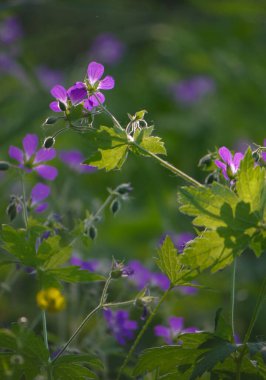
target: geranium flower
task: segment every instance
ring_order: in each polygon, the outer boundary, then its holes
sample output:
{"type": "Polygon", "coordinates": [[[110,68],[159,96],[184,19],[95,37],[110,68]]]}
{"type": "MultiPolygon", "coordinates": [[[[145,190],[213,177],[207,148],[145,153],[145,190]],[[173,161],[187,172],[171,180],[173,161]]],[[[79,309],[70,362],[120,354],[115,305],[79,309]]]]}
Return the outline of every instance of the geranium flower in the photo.
{"type": "Polygon", "coordinates": [[[27,134],[23,140],[23,145],[24,151],[19,148],[15,146],[10,146],[9,151],[9,156],[19,162],[19,167],[27,172],[35,171],[43,178],[49,180],[53,180],[57,177],[58,172],[56,168],[52,166],[43,164],[44,162],[52,160],[56,156],[56,152],[54,148],[46,149],[42,148],[37,151],[38,141],[37,135],[33,134],[27,134]]]}
{"type": "Polygon", "coordinates": [[[87,77],[84,82],[77,82],[74,86],[70,87],[68,91],[68,95],[71,101],[77,104],[83,101],[84,106],[87,110],[91,111],[94,107],[105,101],[105,96],[98,90],[109,90],[113,88],[115,83],[114,79],[110,76],[106,76],[105,78],[101,79],[103,75],[104,71],[104,67],[102,64],[95,62],[91,62],[88,66],[87,73],[87,77]]]}
{"type": "Polygon", "coordinates": [[[61,112],[65,110],[62,108],[68,109],[68,96],[67,91],[63,86],[59,85],[55,85],[51,90],[50,92],[52,96],[57,100],[52,102],[51,102],[49,106],[51,110],[52,110],[55,112],[61,112]],[[61,103],[61,107],[60,105],[61,103]]]}
{"type": "Polygon", "coordinates": [[[229,149],[224,146],[218,150],[218,151],[220,158],[221,156],[222,161],[218,160],[214,161],[217,167],[221,169],[223,175],[226,180],[232,180],[237,172],[239,168],[241,160],[245,157],[242,153],[238,152],[233,156],[229,149]]]}
{"type": "Polygon", "coordinates": [[[85,159],[85,158],[82,153],[78,150],[69,150],[67,151],[61,151],[58,157],[62,160],[61,161],[68,165],[70,168],[79,173],[91,173],[96,171],[97,169],[96,167],[87,165],[82,165],[82,164],[85,159]]]}
{"type": "Polygon", "coordinates": [[[110,309],[104,309],[104,317],[111,332],[112,333],[119,344],[124,345],[126,344],[127,340],[130,340],[134,338],[134,332],[137,328],[137,322],[129,319],[129,315],[128,311],[124,310],[121,310],[113,311],[110,309]]]}
{"type": "Polygon", "coordinates": [[[198,330],[194,327],[184,328],[184,318],[180,317],[177,317],[173,316],[168,319],[169,327],[163,326],[164,325],[159,325],[155,326],[154,331],[155,335],[163,338],[166,344],[173,344],[174,339],[179,335],[183,333],[193,333],[197,331],[198,330]]]}

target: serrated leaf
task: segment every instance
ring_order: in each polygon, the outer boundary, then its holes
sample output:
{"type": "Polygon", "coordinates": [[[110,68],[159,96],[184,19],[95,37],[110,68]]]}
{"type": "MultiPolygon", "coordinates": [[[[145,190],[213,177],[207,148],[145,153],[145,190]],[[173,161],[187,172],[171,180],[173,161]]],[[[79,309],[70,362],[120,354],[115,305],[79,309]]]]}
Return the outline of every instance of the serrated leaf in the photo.
{"type": "Polygon", "coordinates": [[[237,180],[236,184],[236,188],[239,198],[243,201],[250,204],[251,211],[259,211],[263,216],[263,211],[265,204],[266,199],[265,186],[265,169],[258,166],[255,167],[251,149],[249,148],[240,164],[240,168],[238,172],[237,180]]]}
{"type": "Polygon", "coordinates": [[[219,344],[216,345],[210,350],[201,354],[197,359],[196,363],[191,376],[189,380],[194,380],[198,378],[204,374],[204,373],[209,371],[213,368],[214,368],[217,363],[222,362],[229,356],[234,352],[235,352],[237,348],[236,346],[231,344],[226,341],[221,340],[219,344]]]}
{"type": "Polygon", "coordinates": [[[232,262],[234,258],[232,248],[226,248],[224,244],[224,238],[218,235],[216,231],[205,230],[202,235],[196,238],[187,245],[181,256],[181,262],[186,265],[200,272],[209,268],[214,272],[223,268],[228,265],[232,262]]]}
{"type": "Polygon", "coordinates": [[[54,364],[54,366],[59,366],[66,363],[85,363],[91,366],[101,368],[102,370],[103,366],[103,365],[100,359],[90,354],[66,354],[68,355],[64,355],[58,358],[54,364]]]}
{"type": "Polygon", "coordinates": [[[229,341],[232,341],[232,329],[230,325],[224,317],[222,313],[222,308],[220,308],[216,311],[215,320],[215,335],[222,339],[229,341]]]}
{"type": "Polygon", "coordinates": [[[41,263],[44,270],[55,268],[63,264],[69,260],[71,256],[72,252],[72,248],[68,245],[69,246],[62,246],[61,239],[58,235],[56,235],[43,240],[38,249],[37,255],[40,263],[41,263]]]}
{"type": "Polygon", "coordinates": [[[180,285],[186,282],[187,280],[186,276],[187,272],[181,263],[180,256],[171,239],[168,235],[166,237],[162,245],[158,251],[158,256],[155,260],[157,264],[161,270],[169,279],[172,285],[180,285]]]}
{"type": "Polygon", "coordinates": [[[127,152],[128,146],[124,144],[123,144],[110,149],[99,149],[99,151],[88,159],[83,162],[83,164],[91,165],[96,167],[99,169],[104,169],[108,171],[115,169],[120,169],[125,161],[127,156],[127,152]]]}
{"type": "Polygon", "coordinates": [[[15,351],[17,346],[16,340],[16,336],[13,332],[8,329],[0,329],[0,347],[3,348],[8,349],[12,351],[15,351]]]}

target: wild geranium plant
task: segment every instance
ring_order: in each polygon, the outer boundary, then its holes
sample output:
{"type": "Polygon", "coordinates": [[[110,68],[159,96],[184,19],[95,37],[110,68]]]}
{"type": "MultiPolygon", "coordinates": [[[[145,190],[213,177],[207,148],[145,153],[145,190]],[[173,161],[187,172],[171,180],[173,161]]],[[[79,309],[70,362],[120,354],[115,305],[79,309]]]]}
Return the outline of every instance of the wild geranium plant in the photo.
{"type": "MultiPolygon", "coordinates": [[[[21,175],[22,187],[21,195],[11,195],[7,211],[11,221],[23,213],[24,226],[2,225],[1,238],[2,249],[1,263],[29,273],[33,286],[37,289],[36,304],[39,308],[42,324],[42,334],[23,317],[11,326],[0,329],[0,374],[3,379],[107,379],[103,355],[96,355],[88,345],[84,350],[73,351],[75,341],[93,317],[101,320],[118,343],[126,348],[121,352],[119,369],[112,376],[117,379],[204,379],[208,373],[211,379],[265,379],[265,343],[260,341],[251,342],[250,337],[266,293],[266,279],[262,284],[249,326],[242,341],[237,340],[235,328],[235,295],[236,267],[242,253],[249,247],[259,259],[266,248],[266,230],[265,147],[259,145],[253,153],[250,147],[245,153],[232,153],[227,147],[221,147],[218,152],[210,153],[200,160],[200,165],[209,172],[204,185],[162,158],[167,153],[161,137],[154,135],[154,127],[149,125],[145,118],[146,110],[137,111],[134,115],[128,114],[128,122],[123,126],[106,106],[102,90],[111,90],[116,82],[109,74],[103,78],[104,68],[101,63],[91,62],[88,66],[87,75],[84,81],[75,83],[68,90],[59,84],[52,88],[51,94],[55,99],[49,106],[59,116],[49,116],[43,125],[51,125],[62,119],[66,125],[46,138],[41,149],[37,150],[38,136],[28,134],[23,140],[24,151],[11,145],[8,155],[18,163],[0,162],[0,170],[15,170],[21,175]],[[76,243],[83,239],[96,239],[102,213],[108,206],[112,214],[116,214],[133,189],[129,183],[120,184],[114,189],[108,189],[109,195],[96,212],[92,213],[87,212],[83,219],[75,221],[73,230],[67,230],[56,214],[40,222],[35,219],[34,212],[44,211],[48,206],[44,201],[51,192],[49,185],[38,182],[27,196],[24,184],[24,176],[32,176],[35,172],[45,180],[56,180],[57,168],[44,164],[56,156],[54,145],[59,134],[72,131],[80,133],[87,144],[87,159],[80,153],[61,155],[61,159],[79,172],[101,169],[108,171],[123,168],[129,154],[152,158],[172,173],[185,181],[187,185],[178,187],[178,207],[181,212],[191,217],[197,236],[189,235],[177,244],[173,237],[167,236],[162,241],[155,261],[161,273],[150,271],[135,259],[130,263],[118,262],[114,257],[108,268],[101,268],[100,262],[81,259],[75,251],[76,243]],[[178,290],[189,293],[201,286],[197,280],[204,271],[212,275],[231,264],[233,268],[232,288],[231,323],[227,323],[219,308],[216,314],[214,331],[204,331],[197,327],[187,327],[181,315],[172,315],[163,323],[152,327],[151,323],[170,293],[178,290]],[[91,308],[84,313],[83,319],[68,338],[53,338],[46,323],[47,313],[59,312],[66,307],[69,289],[64,283],[82,283],[89,289],[95,289],[91,308]],[[116,300],[112,295],[112,285],[116,282],[130,282],[136,291],[126,299],[116,300]],[[139,354],[136,350],[145,333],[150,328],[160,340],[157,347],[148,347],[139,354]],[[100,113],[106,114],[110,121],[107,125],[98,125],[97,118],[100,113]],[[163,293],[160,298],[156,297],[155,288],[159,288],[163,293]]],[[[6,282],[15,275],[12,271],[6,282]]]]}

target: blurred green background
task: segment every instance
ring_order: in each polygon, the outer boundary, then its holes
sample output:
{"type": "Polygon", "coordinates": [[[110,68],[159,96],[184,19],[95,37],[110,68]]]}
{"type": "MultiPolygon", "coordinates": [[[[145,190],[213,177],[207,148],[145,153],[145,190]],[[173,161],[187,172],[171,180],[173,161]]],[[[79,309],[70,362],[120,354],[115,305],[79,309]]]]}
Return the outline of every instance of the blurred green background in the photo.
{"type": "MultiPolygon", "coordinates": [[[[88,63],[93,60],[105,64],[105,74],[114,76],[116,83],[115,89],[106,93],[106,105],[122,123],[127,124],[127,113],[133,114],[140,109],[147,109],[147,121],[155,126],[156,133],[165,141],[169,162],[203,182],[205,174],[198,167],[198,160],[209,151],[226,144],[232,150],[245,150],[249,143],[263,144],[266,114],[266,61],[265,36],[266,2],[262,0],[196,0],[178,1],[144,0],[140,2],[127,0],[101,1],[76,0],[26,1],[2,1],[0,7],[0,24],[8,17],[15,17],[21,26],[21,35],[13,44],[0,44],[0,159],[8,159],[9,144],[20,146],[25,133],[36,133],[41,139],[54,133],[60,126],[41,127],[44,120],[53,113],[49,108],[51,97],[49,91],[53,85],[59,83],[67,87],[84,78],[88,63]]],[[[182,182],[150,159],[130,157],[121,171],[106,173],[101,171],[90,174],[78,174],[57,158],[54,162],[59,169],[59,175],[52,185],[49,210],[61,215],[66,226],[71,227],[72,217],[83,218],[86,210],[94,212],[107,195],[107,187],[113,188],[124,182],[130,182],[134,189],[132,196],[115,218],[107,212],[99,227],[98,240],[79,247],[79,253],[85,258],[98,258],[137,259],[154,269],[153,259],[161,236],[167,232],[177,234],[193,230],[189,219],[178,212],[176,197],[177,188],[182,182]]],[[[229,317],[230,307],[230,279],[232,267],[213,276],[205,275],[198,281],[213,290],[200,290],[197,295],[187,296],[174,293],[161,314],[161,319],[170,315],[185,316],[187,326],[195,325],[200,329],[212,329],[216,309],[221,305],[229,317]]],[[[249,321],[261,280],[265,275],[265,258],[257,260],[251,252],[246,252],[239,260],[237,275],[237,332],[242,338],[249,321]]],[[[26,276],[17,281],[19,292],[4,297],[0,312],[0,323],[5,324],[25,314],[32,318],[36,310],[34,303],[34,290],[26,276]]],[[[16,174],[12,172],[0,176],[1,201],[0,205],[1,221],[8,224],[6,210],[10,193],[19,191],[16,174]]],[[[86,157],[86,142],[88,138],[70,132],[60,136],[56,142],[56,150],[79,149],[86,157]]],[[[254,341],[265,334],[265,307],[259,317],[253,336],[254,341]]],[[[32,175],[27,182],[27,191],[37,181],[32,175]]],[[[101,115],[96,123],[108,121],[101,115]]],[[[14,224],[19,226],[22,221],[18,220],[14,224]]]]}

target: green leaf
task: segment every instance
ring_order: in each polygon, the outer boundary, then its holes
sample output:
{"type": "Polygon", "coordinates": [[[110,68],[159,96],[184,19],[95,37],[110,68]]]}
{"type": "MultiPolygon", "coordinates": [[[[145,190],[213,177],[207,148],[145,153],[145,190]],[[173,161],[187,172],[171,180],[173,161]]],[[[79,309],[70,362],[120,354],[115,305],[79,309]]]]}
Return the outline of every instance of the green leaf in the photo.
{"type": "Polygon", "coordinates": [[[128,145],[127,136],[123,130],[112,128],[102,126],[96,130],[92,130],[90,134],[89,133],[88,149],[90,157],[83,162],[84,165],[90,165],[95,166],[100,169],[105,169],[108,171],[117,168],[121,168],[127,156],[128,145]]]}
{"type": "Polygon", "coordinates": [[[45,272],[44,275],[50,277],[67,282],[85,282],[100,281],[104,281],[105,277],[101,275],[84,270],[80,269],[80,267],[76,266],[67,266],[69,267],[65,267],[56,269],[50,269],[45,272]]]}
{"type": "Polygon", "coordinates": [[[12,351],[15,351],[17,346],[16,340],[16,336],[13,332],[8,329],[0,329],[0,347],[3,348],[8,349],[12,351]]]}
{"type": "Polygon", "coordinates": [[[206,230],[198,237],[189,243],[186,247],[181,256],[181,262],[186,265],[200,272],[209,268],[214,272],[223,268],[228,265],[233,261],[234,255],[232,248],[227,248],[224,243],[224,238],[222,237],[215,231],[206,230]]]}
{"type": "MultiPolygon", "coordinates": [[[[151,135],[153,131],[153,126],[149,126],[151,127],[145,127],[140,130],[136,130],[133,137],[134,141],[141,147],[150,152],[154,154],[160,154],[167,155],[166,150],[163,142],[160,137],[155,136],[151,136],[151,135]]],[[[147,156],[147,154],[141,150],[137,148],[134,144],[131,148],[133,151],[145,156],[147,156]]]]}
{"type": "Polygon", "coordinates": [[[55,366],[53,371],[53,375],[56,380],[71,380],[75,379],[76,380],[97,379],[97,375],[87,368],[76,364],[65,364],[65,363],[60,366],[55,366]]]}
{"type": "Polygon", "coordinates": [[[91,366],[96,367],[102,369],[103,367],[101,360],[93,355],[89,354],[85,353],[87,354],[70,354],[64,355],[58,358],[54,364],[54,366],[59,366],[63,364],[70,363],[85,363],[91,366]]]}
{"type": "Polygon", "coordinates": [[[83,111],[84,113],[84,108],[82,104],[79,104],[79,105],[72,107],[71,108],[68,116],[69,118],[72,122],[76,121],[80,119],[84,116],[83,111]]]}
{"type": "MultiPolygon", "coordinates": [[[[217,363],[222,362],[229,356],[236,351],[237,347],[227,342],[228,341],[219,340],[218,343],[213,346],[211,350],[203,353],[197,358],[195,366],[191,376],[189,380],[194,380],[201,376],[206,372],[210,371],[217,363]]],[[[204,343],[201,347],[203,348],[204,343]]]]}
{"type": "Polygon", "coordinates": [[[250,208],[252,212],[257,210],[262,216],[265,205],[266,200],[265,181],[265,169],[259,166],[255,167],[251,149],[249,148],[240,164],[240,168],[238,172],[237,180],[236,184],[236,188],[239,198],[243,201],[250,204],[250,208]]]}
{"type": "Polygon", "coordinates": [[[220,308],[216,311],[215,320],[215,335],[222,339],[229,341],[232,341],[232,329],[230,325],[224,317],[222,313],[222,308],[220,308]]]}
{"type": "Polygon", "coordinates": [[[69,260],[72,254],[72,250],[71,246],[62,246],[61,242],[61,238],[57,235],[43,240],[38,249],[37,255],[40,262],[44,270],[55,268],[63,264],[69,260]]]}
{"type": "Polygon", "coordinates": [[[191,273],[185,269],[180,259],[181,255],[179,255],[177,250],[174,245],[169,236],[166,236],[164,241],[158,252],[158,257],[155,261],[161,270],[169,279],[172,285],[179,285],[183,284],[187,282],[187,278],[186,274],[191,273]]]}

